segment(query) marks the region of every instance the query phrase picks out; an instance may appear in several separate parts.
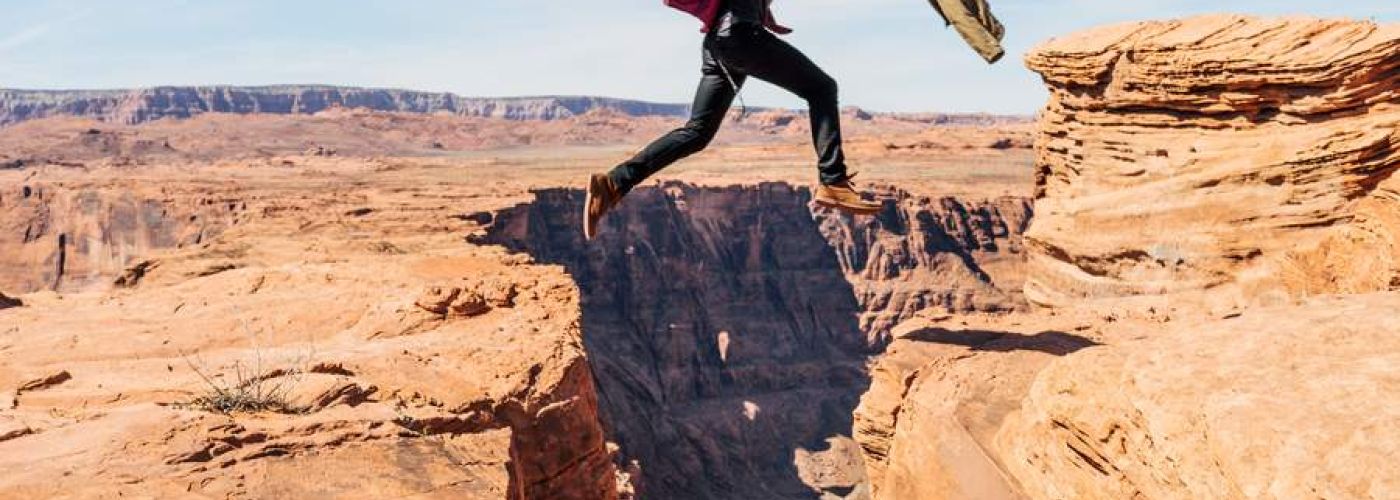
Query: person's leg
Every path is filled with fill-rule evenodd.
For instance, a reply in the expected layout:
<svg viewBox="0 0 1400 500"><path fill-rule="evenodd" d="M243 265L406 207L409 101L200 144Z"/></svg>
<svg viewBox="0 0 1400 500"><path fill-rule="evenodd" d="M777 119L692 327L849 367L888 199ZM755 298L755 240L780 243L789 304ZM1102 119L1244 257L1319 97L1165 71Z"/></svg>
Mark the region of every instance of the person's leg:
<svg viewBox="0 0 1400 500"><path fill-rule="evenodd" d="M635 156L615 168L607 174L623 195L647 178L676 161L703 150L715 136L737 92L728 79L733 78L733 85L742 86L745 79L743 74L730 70L728 78L707 47L703 54L702 75L692 106L691 117L685 125L668 133L653 142Z"/></svg>
<svg viewBox="0 0 1400 500"><path fill-rule="evenodd" d="M768 82L790 91L808 102L813 142L816 150L821 183L825 185L836 184L846 180L847 174L841 138L837 83L801 52L760 27L746 25L744 30L736 26L731 36L718 39L715 45L720 59L729 68Z"/></svg>

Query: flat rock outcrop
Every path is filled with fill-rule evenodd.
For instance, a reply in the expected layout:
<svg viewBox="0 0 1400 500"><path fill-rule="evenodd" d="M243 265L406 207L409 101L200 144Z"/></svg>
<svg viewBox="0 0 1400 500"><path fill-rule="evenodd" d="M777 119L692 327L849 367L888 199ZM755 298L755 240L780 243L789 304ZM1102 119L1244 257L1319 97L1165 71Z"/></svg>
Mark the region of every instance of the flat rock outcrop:
<svg viewBox="0 0 1400 500"><path fill-rule="evenodd" d="M227 198L207 205L196 200L231 195L256 207L240 224L185 246L126 248L139 256L118 279L119 285L86 292L44 291L23 294L24 307L0 309L0 469L0 498L155 496L294 498L323 496L453 498L614 498L618 485L599 415L597 393L581 339L579 296L571 279L556 268L529 265L499 249L467 247L453 230L471 223L450 219L443 200L464 200L459 191L437 186L378 184L393 202L345 192L343 179L308 189L308 182L268 168L256 176L209 184L205 173L168 171L138 193L190 196L192 207L227 206ZM95 195L76 185L45 184L43 198L63 200L64 214L90 217L92 231L66 241L75 248L87 240L161 238L162 203ZM73 261L99 260L107 254L72 252ZM427 299L446 296L442 310ZM494 205L472 197L480 210ZM135 210L118 219L105 215Z"/></svg>
<svg viewBox="0 0 1400 500"><path fill-rule="evenodd" d="M1400 452L1400 436L1393 424L1400 419L1400 404L1391 396L1400 391L1400 294L1381 294L1319 298L1298 305L1253 309L1236 318L1188 321L1109 348L1091 349L1054 361L1038 375L1018 413L1006 421L994 440L1002 458L1027 495L1034 498L1295 498L1305 496L1332 498L1388 498L1400 495L1400 475L1393 466L1393 457Z"/></svg>
<svg viewBox="0 0 1400 500"><path fill-rule="evenodd" d="M1164 318L1121 316L1113 322L1069 311L1054 317L1017 315L969 320L938 318L908 322L896 331L898 338L872 370L872 386L857 411L855 439L862 445L875 498L983 499L994 498L1292 498L1315 495L1330 498L1387 498L1400 494L1400 480L1389 459L1400 451L1400 437L1389 423L1400 417L1400 409L1389 395L1400 389L1400 343L1396 337L1400 295L1384 294L1314 298L1296 305L1254 308L1236 317L1164 322Z"/></svg>
<svg viewBox="0 0 1400 500"><path fill-rule="evenodd" d="M1392 177L1400 165L1400 24L1302 18L1256 18L1222 15L1110 26L1052 40L1026 56L1028 67L1042 75L1052 95L1040 121L1037 145L1037 219L1026 238L1031 255L1026 297L1036 304L1063 305L1088 298L1165 295L1211 288L1217 292L1213 301L1233 304L1328 292L1364 292L1400 288L1400 218L1400 181Z"/></svg>

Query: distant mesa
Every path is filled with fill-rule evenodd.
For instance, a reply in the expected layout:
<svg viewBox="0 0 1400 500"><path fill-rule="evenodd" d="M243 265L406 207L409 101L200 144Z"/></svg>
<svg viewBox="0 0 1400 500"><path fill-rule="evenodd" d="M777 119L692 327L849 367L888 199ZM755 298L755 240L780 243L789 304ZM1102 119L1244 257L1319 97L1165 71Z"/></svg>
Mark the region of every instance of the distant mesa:
<svg viewBox="0 0 1400 500"><path fill-rule="evenodd" d="M601 97L562 96L471 98L449 93L316 85L278 85L250 87L228 86L170 86L136 89L106 90L30 90L0 89L0 127L34 119L60 116L82 117L123 124L137 124L165 118L187 118L205 113L264 114L312 114L335 108L365 109L379 111L488 117L518 120L552 120L573 117L598 109L607 109L631 116L687 116L690 106Z"/></svg>
<svg viewBox="0 0 1400 500"><path fill-rule="evenodd" d="M441 114L514 120L561 120L601 111L635 117L660 117L681 118L689 115L691 105L589 96L467 97L450 93L319 85L217 86L168 86L134 89L100 90L40 90L0 89L0 127L31 120L53 117L80 117L118 124L135 125L165 118L183 119L206 113L308 115L336 108L422 114ZM1003 116L986 114L900 113L898 118L935 124L991 125L1028 121L1027 117ZM868 120L880 114L849 107L859 120ZM753 112L781 111L771 108L748 108Z"/></svg>

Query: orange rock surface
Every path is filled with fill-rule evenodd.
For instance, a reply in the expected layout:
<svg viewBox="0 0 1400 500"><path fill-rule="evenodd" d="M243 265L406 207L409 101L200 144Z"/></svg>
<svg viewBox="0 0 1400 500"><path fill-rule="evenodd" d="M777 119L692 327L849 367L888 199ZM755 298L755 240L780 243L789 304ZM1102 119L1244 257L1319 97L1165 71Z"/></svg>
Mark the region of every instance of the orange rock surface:
<svg viewBox="0 0 1400 500"><path fill-rule="evenodd" d="M1342 20L1208 16L1183 20L1125 24L1095 29L1050 41L1027 56L1027 66L1043 76L1052 96L1040 120L1037 144L1037 221L1027 238L1032 250L1027 298L1041 305L1066 305L1085 299L1192 293L1209 287L1215 305L1252 303L1320 293L1377 291L1400 287L1394 174L1400 161L1400 25Z"/></svg>
<svg viewBox="0 0 1400 500"><path fill-rule="evenodd" d="M1039 310L996 317L922 316L894 328L895 341L872 369L872 386L857 409L855 439L862 445L874 498L1387 498L1400 495L1400 478L1388 458L1400 454L1399 407L1390 394L1400 393L1399 307L1394 173L1400 166L1400 26L1366 22L1209 16L1099 28L1048 42L1026 58L1052 90L1037 139L1036 217L1025 237L1029 255L1025 295Z"/></svg>
<svg viewBox="0 0 1400 500"><path fill-rule="evenodd" d="M596 394L581 342L577 298L571 280L555 269L525 266L498 250L460 248L450 235L437 236L409 225L385 240L368 238L347 221L267 217L238 227L214 244L162 256L112 292L29 294L25 306L8 310L2 318L0 384L7 392L0 426L0 491L6 496L95 498L116 495L306 497L355 490L355 495L448 498L608 498L614 494L613 470L598 417ZM223 416L191 404L217 388L232 392L259 389L285 395L285 411ZM416 303L427 290L455 290L449 308L430 310ZM269 203L293 211L315 209L293 202Z"/></svg>

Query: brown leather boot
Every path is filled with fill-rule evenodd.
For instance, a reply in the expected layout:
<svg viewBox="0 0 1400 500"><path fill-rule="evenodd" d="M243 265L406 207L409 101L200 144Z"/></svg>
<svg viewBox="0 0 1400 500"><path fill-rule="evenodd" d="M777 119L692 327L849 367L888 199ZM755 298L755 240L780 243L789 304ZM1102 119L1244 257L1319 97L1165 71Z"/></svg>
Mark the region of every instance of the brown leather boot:
<svg viewBox="0 0 1400 500"><path fill-rule="evenodd" d="M855 190L850 181L855 175L851 174L839 183L831 185L819 185L815 192L814 200L818 205L833 208L860 215L871 215L879 212L883 207L882 203L864 200L859 192Z"/></svg>
<svg viewBox="0 0 1400 500"><path fill-rule="evenodd" d="M586 193L584 220L584 232L586 239L591 240L596 234L599 223L604 215L618 203L622 197L622 193L608 176L601 174L592 174Z"/></svg>

